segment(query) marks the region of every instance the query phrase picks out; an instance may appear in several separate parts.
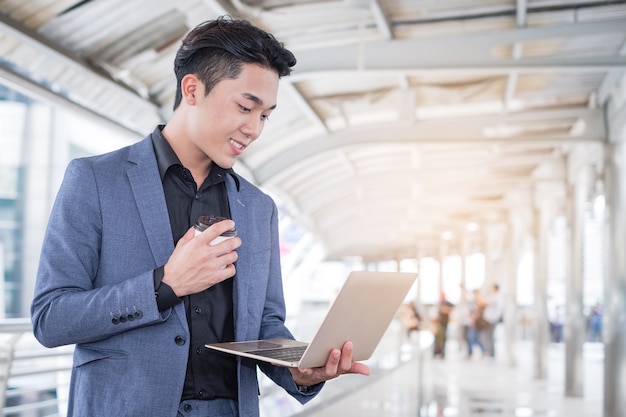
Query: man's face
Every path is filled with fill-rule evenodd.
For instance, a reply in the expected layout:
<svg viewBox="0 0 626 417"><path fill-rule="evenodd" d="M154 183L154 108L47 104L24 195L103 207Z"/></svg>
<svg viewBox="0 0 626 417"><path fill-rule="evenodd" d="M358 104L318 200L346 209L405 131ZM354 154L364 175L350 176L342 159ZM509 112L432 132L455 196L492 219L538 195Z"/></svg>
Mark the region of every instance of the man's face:
<svg viewBox="0 0 626 417"><path fill-rule="evenodd" d="M194 95L195 105L191 107L188 127L192 144L198 150L197 154L199 158L206 157L219 166L226 169L231 168L242 153L251 143L259 137L270 114L276 106L277 93L279 81L278 75L275 71L261 67L255 64L243 64L242 72L237 79L226 79L217 83L207 96L204 95L204 86L199 81L197 91Z"/></svg>

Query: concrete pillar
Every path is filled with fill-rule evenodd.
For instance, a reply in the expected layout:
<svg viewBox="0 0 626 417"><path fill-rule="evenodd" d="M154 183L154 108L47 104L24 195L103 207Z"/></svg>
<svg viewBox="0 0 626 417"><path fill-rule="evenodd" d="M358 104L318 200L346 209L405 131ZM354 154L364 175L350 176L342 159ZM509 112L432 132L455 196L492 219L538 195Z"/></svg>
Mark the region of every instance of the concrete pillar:
<svg viewBox="0 0 626 417"><path fill-rule="evenodd" d="M518 270L528 252L528 243L532 240L534 231L533 228L534 223L533 204L533 191L529 186L527 189L519 190L509 198L508 227L510 231L509 239L511 262L511 273L509 285L507 291L507 307L505 311L505 323L507 323L507 331L512 332L512 336L516 341L520 336L523 340L528 338L527 313L525 312L524 316L519 316L518 301ZM515 349L512 347L509 358L511 366L518 362L515 354ZM518 335L518 327L522 327L522 334ZM525 281L521 284L528 288L529 284Z"/></svg>
<svg viewBox="0 0 626 417"><path fill-rule="evenodd" d="M535 228L534 235L535 239L534 252L534 335L535 365L534 374L536 379L545 379L547 375L548 324L547 313L547 246L549 225L548 218L548 209L545 204L540 204L535 208L534 224ZM538 203L543 199L537 198Z"/></svg>
<svg viewBox="0 0 626 417"><path fill-rule="evenodd" d="M468 255L470 242L468 237L464 235L461 240L460 247L460 265L461 271L460 284L463 290L465 290L467 282L466 271L466 259Z"/></svg>
<svg viewBox="0 0 626 417"><path fill-rule="evenodd" d="M417 271L417 282L415 288L416 293L415 294L415 299L418 306L421 302L421 288L422 284L421 267L421 261L422 255L420 250L418 248L417 255L417 260L416 265Z"/></svg>
<svg viewBox="0 0 626 417"><path fill-rule="evenodd" d="M604 372L604 417L626 416L626 397L623 390L626 385L626 336L626 280L626 224L626 192L626 146L623 142L607 145L606 172L607 194L607 275L605 281L605 301L603 322L604 326L603 331L605 347Z"/></svg>
<svg viewBox="0 0 626 417"><path fill-rule="evenodd" d="M511 366L515 366L517 362L516 357L515 350L517 330L517 271L514 253L514 238L512 225L510 223L507 228L509 231L509 237L503 253L504 258L504 262L506 266L506 276L503 282L505 300L504 323L506 346L506 353L507 363Z"/></svg>
<svg viewBox="0 0 626 417"><path fill-rule="evenodd" d="M484 280L481 288L481 292L484 296L490 287L490 286L494 281L494 261L489 251L489 235L486 235L487 244L485 246L485 261L484 276Z"/></svg>
<svg viewBox="0 0 626 417"><path fill-rule="evenodd" d="M604 404L603 411L604 417L622 416L626 415L626 397L623 390L626 385L626 318L626 244L626 191L626 118L626 71L612 73L613 77L608 77L600 96L600 102L605 104L608 142L605 147L606 203L606 229L607 257L605 283L603 334L605 350L604 361Z"/></svg>
<svg viewBox="0 0 626 417"><path fill-rule="evenodd" d="M438 291L437 297L438 301L442 291L444 291L444 263L446 252L445 246L442 241L439 246L438 259L437 257L439 267L438 272Z"/></svg>
<svg viewBox="0 0 626 417"><path fill-rule="evenodd" d="M569 242L569 265L566 266L568 273L566 277L566 320L564 332L565 350L565 396L583 396L583 349L585 330L585 318L583 312L583 246L586 205L592 180L589 166L581 167L574 163L570 172L574 173L572 181L567 188L567 213L570 237Z"/></svg>

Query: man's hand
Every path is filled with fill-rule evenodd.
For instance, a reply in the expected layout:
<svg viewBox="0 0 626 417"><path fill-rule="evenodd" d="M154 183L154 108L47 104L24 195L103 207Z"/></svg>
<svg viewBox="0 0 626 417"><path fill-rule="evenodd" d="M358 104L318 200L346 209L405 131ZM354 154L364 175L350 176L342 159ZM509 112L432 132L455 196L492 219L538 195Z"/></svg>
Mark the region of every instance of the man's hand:
<svg viewBox="0 0 626 417"><path fill-rule="evenodd" d="M224 220L214 224L194 238L195 231L193 227L180 239L164 268L163 282L170 286L178 297L201 292L210 287L235 275L235 269L234 264L238 257L236 250L241 244L240 237L234 237L212 246L211 241L223 233L233 228L234 224L233 220Z"/></svg>
<svg viewBox="0 0 626 417"><path fill-rule="evenodd" d="M352 343L348 341L343 345L342 350L336 349L332 350L327 361L326 365L316 368L308 368L304 369L296 368L289 368L295 383L301 386L311 386L321 382L333 379L344 374L353 374L370 375L370 369L367 365L357 362L353 362L352 357L352 353L353 347Z"/></svg>

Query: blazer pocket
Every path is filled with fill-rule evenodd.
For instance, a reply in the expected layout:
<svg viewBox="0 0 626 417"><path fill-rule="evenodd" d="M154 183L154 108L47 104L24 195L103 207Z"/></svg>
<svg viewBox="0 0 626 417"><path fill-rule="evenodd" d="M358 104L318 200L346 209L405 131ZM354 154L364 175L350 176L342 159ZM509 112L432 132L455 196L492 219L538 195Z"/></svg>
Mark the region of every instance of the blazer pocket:
<svg viewBox="0 0 626 417"><path fill-rule="evenodd" d="M97 361L105 359L115 359L126 360L127 356L125 352L117 350L102 349L90 347L76 347L74 354L74 367L78 368L84 365Z"/></svg>
<svg viewBox="0 0 626 417"><path fill-rule="evenodd" d="M270 262L270 258L271 251L268 249L265 250L252 252L249 254L250 260L250 265L252 269L252 273L255 280L259 280L265 277L269 274ZM262 283L257 281L257 285Z"/></svg>

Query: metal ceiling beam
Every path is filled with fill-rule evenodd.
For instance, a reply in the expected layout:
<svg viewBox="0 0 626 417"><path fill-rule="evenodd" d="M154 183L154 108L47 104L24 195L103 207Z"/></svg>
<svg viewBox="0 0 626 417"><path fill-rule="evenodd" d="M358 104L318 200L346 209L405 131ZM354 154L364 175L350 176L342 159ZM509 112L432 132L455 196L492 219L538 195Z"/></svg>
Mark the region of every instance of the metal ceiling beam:
<svg viewBox="0 0 626 417"><path fill-rule="evenodd" d="M355 70L359 65L358 51L363 48L364 70L396 71L403 76L412 75L426 71L462 71L469 75L472 70L481 72L502 73L513 71L538 72L555 71L581 71L604 70L608 68L626 68L626 57L554 59L545 58L529 60L496 60L487 55L490 47L501 43L546 38L576 36L623 31L626 26L626 19L617 19L613 21L592 22L520 29L474 34L464 34L461 42L456 36L411 40L391 40L386 42L362 44L358 47L342 47L319 50L297 52L298 61L290 82L309 78L314 71ZM109 92L113 91L125 99L135 101L138 108L143 108L157 119L162 120L158 107L79 58L5 16L0 14L0 30L35 48L44 54L80 72L89 74ZM328 129L300 94L300 102L309 118L318 126ZM92 110L114 120L104 106L93 105ZM476 54L476 50L483 51L487 56ZM62 95L52 90L48 90L52 93Z"/></svg>
<svg viewBox="0 0 626 417"><path fill-rule="evenodd" d="M465 180L461 179L455 180L447 179L443 181L435 181L430 184L428 189L448 189L459 190L456 194L459 198L468 200L475 197L481 197L500 194L504 195L522 183L531 184L527 176L519 176L503 177L496 175L487 178L469 178ZM310 190L306 193L297 197L301 213L311 214L337 203L337 199L354 193L355 184L351 182L342 182L330 186L326 184ZM423 198L427 198L429 204L439 206L443 211L443 206L437 204L438 197L429 191L425 191L429 195L413 199L409 191L411 183L407 181L404 185L398 183L398 189L403 189L408 196L398 196L393 203L409 207L413 205L420 207L424 205ZM485 202L477 200L472 204L463 205L463 211L475 209L474 204L482 206ZM435 177L430 175L429 179ZM385 177L390 176L385 173Z"/></svg>
<svg viewBox="0 0 626 417"><path fill-rule="evenodd" d="M626 18L606 21L582 22L581 23L507 29L496 31L489 31L452 36L395 40L346 46L327 47L322 50L308 50L296 51L298 61L292 77L307 79L306 73L365 70L427 70L452 69L461 70L474 69L483 71L496 70L524 70L531 71L535 69L568 70L603 70L619 68L626 68L626 57L622 56L562 57L555 58L499 59L492 56L493 48L520 42L533 41L545 39L560 39L626 32Z"/></svg>
<svg viewBox="0 0 626 417"><path fill-rule="evenodd" d="M127 99L135 100L139 104L158 113L158 106L150 101L140 97L137 93L126 86L117 82L106 73L94 67L78 56L70 52L51 42L37 33L12 20L3 14L0 14L0 32L1 32L19 41L27 44L46 56L82 73L90 74L99 82L104 83L107 89L112 89L118 94L122 95Z"/></svg>
<svg viewBox="0 0 626 417"><path fill-rule="evenodd" d="M612 91L618 83L624 74L626 70L612 70L607 73L602 81L601 85L597 90L597 100L600 105L604 105L608 99ZM622 56L626 56L626 38L620 48L618 54Z"/></svg>
<svg viewBox="0 0 626 417"><path fill-rule="evenodd" d="M76 103L63 96L52 92L48 89L16 72L0 65L0 78L3 84L8 84L11 88L37 100L46 102L53 106L73 111L75 113L91 120L98 124L121 132L122 134L139 139L144 136L134 130L114 121L113 120Z"/></svg>
<svg viewBox="0 0 626 417"><path fill-rule="evenodd" d="M379 0L371 0L371 11L377 26L381 33L384 39L388 40L394 38L393 30L389 18L385 14L380 4Z"/></svg>
<svg viewBox="0 0 626 417"><path fill-rule="evenodd" d="M95 68L89 65L86 61L66 50L62 50L59 46L52 43L46 38L33 31L27 27L13 20L5 14L0 13L0 32L13 38L18 41L26 44L46 54L52 58L55 58L67 65L78 69L84 72L95 72Z"/></svg>
<svg viewBox="0 0 626 417"><path fill-rule="evenodd" d="M516 21L517 27L526 27L528 10L527 9L528 5L527 4L527 0L517 0L516 3Z"/></svg>
<svg viewBox="0 0 626 417"><path fill-rule="evenodd" d="M290 96L294 100L297 105L302 111L308 120L312 122L312 124L321 129L325 133L329 133L329 130L323 120L312 107L309 103L303 96L300 92L295 85L289 82L284 82L281 86Z"/></svg>
<svg viewBox="0 0 626 417"><path fill-rule="evenodd" d="M601 109L575 108L571 109L555 109L514 114L454 119L419 121L411 124L377 125L346 129L289 146L266 162L255 168L255 178L262 184L281 174L297 161L305 160L318 154L343 147L369 143L425 143L438 144L455 143L474 144L540 143L552 144L589 142L602 142L605 138L604 117ZM579 136L550 134L538 134L516 137L486 138L482 130L488 125L504 124L535 123L561 119L580 119L584 121L585 132Z"/></svg>
<svg viewBox="0 0 626 417"><path fill-rule="evenodd" d="M38 57L47 60L47 65L60 64L65 68L64 72L75 72L89 77L91 91L99 90L106 91L108 95L119 97L119 103L131 103L135 112L144 112L151 115L154 120L161 120L159 107L130 88L123 84L119 83L106 73L91 65L87 61L51 42L37 33L11 19L4 14L0 14L0 33L32 48L39 53ZM62 85L54 80L47 79L40 74L31 74L28 68L11 68L5 65L5 72L12 72L30 80L33 89L43 93L48 99L52 93L62 99L58 101L72 102L77 106L88 107L93 113L98 114L114 123L118 118L115 112L120 110L109 100L105 103L98 103L96 99L90 101L77 99L73 99L74 93L68 85ZM132 120L122 121L129 130L136 132L142 128L132 124ZM15 65L10 56L3 59L10 64Z"/></svg>
<svg viewBox="0 0 626 417"><path fill-rule="evenodd" d="M505 110L509 110L517 88L518 76L518 71L512 71L507 78L504 97L503 100ZM526 0L516 0L516 24L518 28L522 28L526 27L527 13L527 4ZM523 43L519 42L514 42L512 49L512 59L517 60L522 59Z"/></svg>
<svg viewBox="0 0 626 417"><path fill-rule="evenodd" d="M470 184L479 184L491 193L496 186L510 187L511 183L529 179L527 174L517 172L547 161L554 160L556 156L553 147L547 146L542 152L520 153L493 152L488 148L479 148L486 156L472 158L472 149L464 154L460 152L458 157L439 162L438 158L429 154L424 157L432 162L413 169L398 155L396 163L390 163L385 170L385 175L381 177L378 172L360 172L351 161L344 162L344 158L332 158L333 166L350 163L350 172L332 175L335 179L330 185L319 180L329 169L318 164L305 162L306 166L294 161L288 181L282 181L283 186L290 194L299 199L310 196L320 201L337 198L360 189L404 187L411 196L421 196L424 190L454 187L469 191ZM411 192L412 186L417 186L416 192ZM394 185L387 185L390 180ZM293 171L299 172L293 175Z"/></svg>

